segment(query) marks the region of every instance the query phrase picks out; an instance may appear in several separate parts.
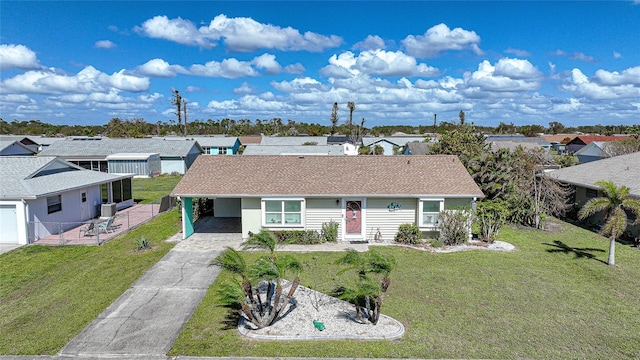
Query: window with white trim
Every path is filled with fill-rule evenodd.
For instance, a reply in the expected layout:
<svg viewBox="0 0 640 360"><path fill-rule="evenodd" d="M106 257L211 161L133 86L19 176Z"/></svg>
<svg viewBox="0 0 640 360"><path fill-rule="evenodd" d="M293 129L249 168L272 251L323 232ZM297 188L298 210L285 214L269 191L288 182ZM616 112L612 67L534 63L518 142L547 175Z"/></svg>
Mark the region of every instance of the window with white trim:
<svg viewBox="0 0 640 360"><path fill-rule="evenodd" d="M276 226L288 226L299 227L303 226L303 219L304 199L264 199L262 202L263 226L267 227Z"/></svg>
<svg viewBox="0 0 640 360"><path fill-rule="evenodd" d="M223 155L227 154L227 147L219 147L218 149L218 153L219 155Z"/></svg>
<svg viewBox="0 0 640 360"><path fill-rule="evenodd" d="M57 195L53 196L47 197L47 206L48 214L58 212L62 210L61 201L61 195Z"/></svg>
<svg viewBox="0 0 640 360"><path fill-rule="evenodd" d="M437 227L439 214L444 208L444 199L421 199L419 202L419 227Z"/></svg>

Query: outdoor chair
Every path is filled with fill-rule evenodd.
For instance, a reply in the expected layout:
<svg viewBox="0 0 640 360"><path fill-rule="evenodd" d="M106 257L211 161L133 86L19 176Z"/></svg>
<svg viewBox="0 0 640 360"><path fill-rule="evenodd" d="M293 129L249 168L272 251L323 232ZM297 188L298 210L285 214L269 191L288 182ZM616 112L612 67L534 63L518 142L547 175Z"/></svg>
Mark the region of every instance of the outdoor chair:
<svg viewBox="0 0 640 360"><path fill-rule="evenodd" d="M113 225L114 217L110 217L107 221L103 223L98 226L99 231L103 231L107 234L113 232L114 230L110 227Z"/></svg>
<svg viewBox="0 0 640 360"><path fill-rule="evenodd" d="M86 224L79 229L79 236L84 233L84 236L87 236L87 233L92 234L94 233L95 229L95 222L92 221L92 222Z"/></svg>

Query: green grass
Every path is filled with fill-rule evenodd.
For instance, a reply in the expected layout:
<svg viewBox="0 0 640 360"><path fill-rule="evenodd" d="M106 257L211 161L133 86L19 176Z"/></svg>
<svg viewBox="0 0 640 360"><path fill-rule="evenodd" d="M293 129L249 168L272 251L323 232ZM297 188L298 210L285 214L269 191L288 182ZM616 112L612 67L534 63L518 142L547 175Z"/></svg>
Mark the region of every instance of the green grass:
<svg viewBox="0 0 640 360"><path fill-rule="evenodd" d="M152 178L133 178L133 194L135 202L143 204L152 203L157 203L162 197L170 194L182 177L179 175L175 176L169 175L162 175Z"/></svg>
<svg viewBox="0 0 640 360"><path fill-rule="evenodd" d="M61 350L65 345L172 248L174 244L163 241L180 230L179 211L174 210L163 214L143 225L101 246L68 246L60 247L33 245L22 247L0 256L0 354L16 355L29 354L54 354ZM154 249L136 253L136 241L144 235Z"/></svg>
<svg viewBox="0 0 640 360"><path fill-rule="evenodd" d="M555 232L504 228L498 239L517 245L518 251L507 253L480 251L445 254L433 254L404 248L380 247L379 251L396 257L399 265L392 274L392 282L381 311L402 322L407 329L402 339L390 341L259 341L243 338L235 329L235 320L226 308L216 305L215 290L228 275L223 273L216 280L170 351L170 355L251 357L350 357L445 358L537 358L640 359L640 251L617 243L616 266L606 266L608 241L600 236L563 222ZM314 264L313 258L317 257L317 265L310 265L303 274L303 284L325 292L346 279L335 275L339 268L332 263L341 254L333 253L294 254L306 264Z"/></svg>

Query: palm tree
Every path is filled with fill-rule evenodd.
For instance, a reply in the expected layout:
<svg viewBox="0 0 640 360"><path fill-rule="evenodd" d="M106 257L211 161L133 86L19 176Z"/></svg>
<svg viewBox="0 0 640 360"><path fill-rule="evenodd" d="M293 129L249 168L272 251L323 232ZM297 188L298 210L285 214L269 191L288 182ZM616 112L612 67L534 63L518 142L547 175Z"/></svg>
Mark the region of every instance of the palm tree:
<svg viewBox="0 0 640 360"><path fill-rule="evenodd" d="M604 224L599 233L604 236L608 236L610 240L610 245L608 261L608 265L615 265L615 240L623 234L627 227L627 217L625 210L632 212L636 216L635 224L640 222L640 200L629 198L629 189L625 186L618 187L613 182L606 180L598 180L594 184L600 187L605 196L591 199L581 208L578 214L578 218L583 220L599 212L604 211Z"/></svg>
<svg viewBox="0 0 640 360"><path fill-rule="evenodd" d="M347 104L347 108L349 109L349 121L348 126L351 127L352 125L352 115L355 109L355 102L351 101L350 100Z"/></svg>
<svg viewBox="0 0 640 360"><path fill-rule="evenodd" d="M235 275L233 280L222 285L218 294L220 302L226 305L232 305L239 304L242 312L247 319L258 328L264 328L274 323L288 306L289 302L300 283L300 274L303 265L296 259L290 255L276 256L276 237L272 232L264 230L257 234L253 234L242 246L246 249L260 249L269 251L269 255L261 256L253 265L249 266L240 252L229 247L210 264L219 266ZM282 301L282 280L289 272L293 272L294 278L291 282L291 287Z"/></svg>
<svg viewBox="0 0 640 360"><path fill-rule="evenodd" d="M336 262L339 264L348 266L338 273L342 273L351 270L357 271L358 275L358 287L355 289L349 289L344 287L337 289L337 294L343 299L354 303L359 321L365 323L362 314L364 312L369 322L374 325L378 322L382 303L387 290L391 281L389 275L396 263L394 258L390 256L384 256L373 250L368 251L362 254L352 249L348 249L345 255ZM370 275L375 274L381 275L379 282Z"/></svg>

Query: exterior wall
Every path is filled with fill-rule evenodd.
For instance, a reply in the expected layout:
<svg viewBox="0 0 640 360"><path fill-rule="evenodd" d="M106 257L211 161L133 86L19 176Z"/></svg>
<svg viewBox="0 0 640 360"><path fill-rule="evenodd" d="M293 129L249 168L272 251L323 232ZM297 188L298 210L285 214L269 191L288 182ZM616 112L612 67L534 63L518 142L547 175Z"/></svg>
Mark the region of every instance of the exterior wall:
<svg viewBox="0 0 640 360"><path fill-rule="evenodd" d="M32 152L14 143L1 151L0 156L20 155L29 156L34 155L34 152Z"/></svg>
<svg viewBox="0 0 640 360"><path fill-rule="evenodd" d="M332 220L336 222L339 226L338 231L338 241L340 241L342 232L341 225L342 214L341 203L336 204L336 200L340 199L336 197L334 198L306 198L306 211L305 218L306 230L315 230L319 232L322 230L322 224L330 222Z"/></svg>
<svg viewBox="0 0 640 360"><path fill-rule="evenodd" d="M191 149L187 155L184 160L184 166L186 167L184 171L190 167L198 156L202 154L201 153L198 147L194 145Z"/></svg>
<svg viewBox="0 0 640 360"><path fill-rule="evenodd" d="M176 173L180 174L184 174L186 170L185 163L184 159L178 158L161 158L161 172L165 174Z"/></svg>
<svg viewBox="0 0 640 360"><path fill-rule="evenodd" d="M160 174L161 168L160 158L156 156L157 157L152 157L146 160L109 160L109 173L122 174L133 174L145 177L152 177Z"/></svg>
<svg viewBox="0 0 640 360"><path fill-rule="evenodd" d="M418 205L418 200L414 198L406 198L402 199L390 198L367 198L366 221L366 236L369 241L373 241L376 233L379 229L382 241L387 242L393 242L395 236L401 224L405 223L409 223L413 224L417 222L417 216L416 212ZM387 206L393 202L400 205L399 209L391 211Z"/></svg>
<svg viewBox="0 0 640 360"><path fill-rule="evenodd" d="M98 208L101 204L101 193L100 186L94 186L86 188L70 191L61 194L61 198L62 210L51 214L48 214L46 197L28 201L28 220L31 224L29 234L29 243L53 234L58 234L60 230L65 231L71 228L76 227L82 222L92 219L98 214ZM86 202L82 202L82 192L86 193Z"/></svg>
<svg viewBox="0 0 640 360"><path fill-rule="evenodd" d="M27 207L25 203L21 201L0 201L0 205L4 206L15 207L16 215L16 229L18 241L18 244L22 244L24 245L29 243L28 236L29 234L27 224ZM4 219L0 219L1 222ZM0 240L2 235L0 234Z"/></svg>
<svg viewBox="0 0 640 360"><path fill-rule="evenodd" d="M241 198L242 228L242 237L246 239L249 237L249 232L257 233L262 229L261 222L262 224L261 215L261 198Z"/></svg>
<svg viewBox="0 0 640 360"><path fill-rule="evenodd" d="M214 217L242 217L242 206L240 198L218 198L214 200Z"/></svg>

